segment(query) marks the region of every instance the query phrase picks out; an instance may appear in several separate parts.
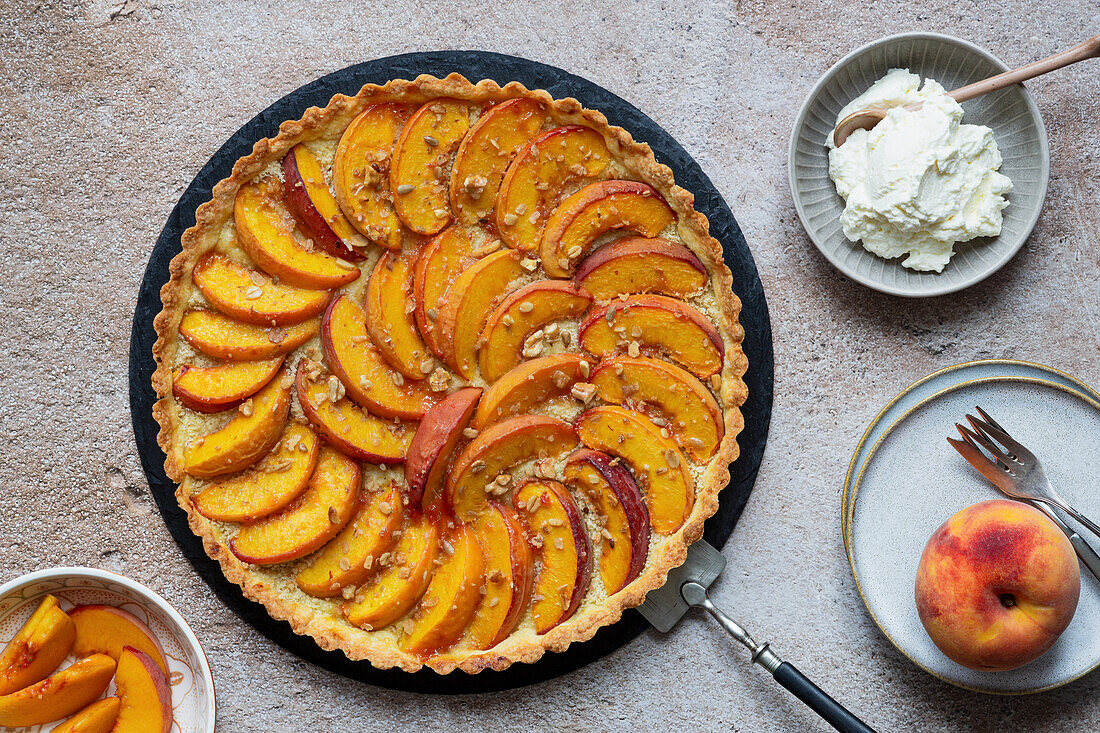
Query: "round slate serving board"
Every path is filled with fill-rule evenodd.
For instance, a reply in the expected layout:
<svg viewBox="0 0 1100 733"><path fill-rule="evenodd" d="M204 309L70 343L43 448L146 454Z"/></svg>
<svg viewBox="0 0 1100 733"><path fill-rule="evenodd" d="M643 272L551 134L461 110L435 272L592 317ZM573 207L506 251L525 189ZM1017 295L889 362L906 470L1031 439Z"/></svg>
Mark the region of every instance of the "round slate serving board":
<svg viewBox="0 0 1100 733"><path fill-rule="evenodd" d="M743 408L745 427L738 437L742 455L731 468L731 484L721 492L719 510L705 525L705 538L719 549L731 533L754 484L764 450L772 408L773 360L771 328L763 289L748 246L731 211L702 169L670 135L629 103L597 85L552 66L500 54L474 51L443 51L405 54L366 62L331 73L292 92L257 115L229 139L202 168L175 206L154 248L142 283L134 318L129 359L129 383L132 420L142 464L153 495L170 531L191 563L224 603L258 631L293 654L344 676L386 688L426 693L456 694L489 692L537 683L573 671L616 650L639 635L648 625L636 610L627 611L620 622L600 630L590 641L573 645L564 653L549 653L535 664L517 664L502 672L488 671L473 675L457 672L443 677L427 669L413 674L397 670L378 670L365 661L351 662L343 653L321 650L311 638L295 635L287 623L271 618L262 606L245 598L238 586L226 580L217 563L208 558L173 496L177 486L163 473L164 456L156 441L158 427L150 412L155 399L150 380L155 367L151 352L156 337L152 321L161 308L159 291L168 278L169 261L181 251L180 234L194 224L195 209L210 198L213 185L229 175L235 160L250 152L256 139L276 134L280 122L299 118L309 106L324 107L335 93L354 95L365 83L382 83L395 78L411 79L424 73L442 77L455 71L475 82L488 77L502 83L516 79L530 88L546 89L555 98L574 97L652 147L657 160L671 167L678 184L695 194L695 207L710 220L711 234L722 243L726 261L733 273L734 289L744 304L740 319L745 331L744 348L749 360L747 402Z"/></svg>

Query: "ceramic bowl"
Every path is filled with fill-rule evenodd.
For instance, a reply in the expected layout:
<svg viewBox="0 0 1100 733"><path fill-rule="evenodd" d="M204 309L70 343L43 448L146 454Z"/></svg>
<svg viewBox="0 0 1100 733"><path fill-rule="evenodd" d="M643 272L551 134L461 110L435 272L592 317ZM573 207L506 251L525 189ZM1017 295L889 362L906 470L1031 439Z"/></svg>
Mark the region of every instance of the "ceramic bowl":
<svg viewBox="0 0 1100 733"><path fill-rule="evenodd" d="M1005 265L1023 245L1040 215L1049 177L1049 149L1042 118L1030 94L1020 84L964 103L964 122L991 127L1003 158L1000 171L1013 181L1000 236L956 244L954 257L941 273L912 271L901 266L902 257L887 261L864 250L861 243L846 240L839 221L844 204L828 174L827 136L831 134L840 110L893 68L906 68L924 78L934 78L949 91L1008 69L989 52L969 42L936 33L908 33L884 38L857 49L837 62L813 88L797 116L789 147L789 180L797 212L812 241L827 259L848 277L881 292L910 297L926 297L958 291L984 279Z"/></svg>
<svg viewBox="0 0 1100 733"><path fill-rule="evenodd" d="M189 625L167 601L148 588L128 578L109 571L78 567L59 567L31 573L0 585L0 647L7 645L45 596L51 594L57 597L63 610L82 604L102 604L116 606L132 613L149 626L163 647L168 664L174 717L172 733L214 733L216 703L213 679L206 656ZM19 729L28 733L43 733L52 729L56 723ZM76 659L71 657L62 666Z"/></svg>

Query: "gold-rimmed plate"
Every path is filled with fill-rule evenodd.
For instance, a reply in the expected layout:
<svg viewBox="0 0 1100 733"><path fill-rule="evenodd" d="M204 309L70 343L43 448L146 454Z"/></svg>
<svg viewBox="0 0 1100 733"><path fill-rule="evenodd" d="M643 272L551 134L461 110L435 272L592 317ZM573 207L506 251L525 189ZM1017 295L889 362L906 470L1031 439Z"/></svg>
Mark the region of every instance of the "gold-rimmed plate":
<svg viewBox="0 0 1100 733"><path fill-rule="evenodd" d="M1066 684L1100 665L1100 582L1083 571L1080 603L1070 627L1045 655L1018 670L996 673L971 671L949 660L931 642L917 616L913 595L917 565L925 543L938 526L960 508L1001 495L955 453L945 441L957 420L979 403L1040 457L1057 489L1087 515L1100 516L1100 492L1096 492L1096 466L1100 464L1100 403L1089 388L1080 389L1048 379L1032 376L991 375L956 382L916 400L885 428L868 451L853 480L845 506L844 541L857 588L874 622L899 651L920 667L949 683L977 691L1008 694L1036 692Z"/></svg>

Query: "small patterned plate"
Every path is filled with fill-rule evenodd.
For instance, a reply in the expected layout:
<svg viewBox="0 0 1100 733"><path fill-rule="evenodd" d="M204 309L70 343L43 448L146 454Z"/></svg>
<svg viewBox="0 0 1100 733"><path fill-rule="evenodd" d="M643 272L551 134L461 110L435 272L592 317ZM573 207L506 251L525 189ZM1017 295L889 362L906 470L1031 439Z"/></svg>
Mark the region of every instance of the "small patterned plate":
<svg viewBox="0 0 1100 733"><path fill-rule="evenodd" d="M884 38L857 49L838 61L812 89L796 120L790 141L788 166L789 180L797 212L813 243L834 266L854 280L882 292L909 297L926 297L954 292L975 284L998 270L1014 256L1031 233L1041 211L1049 177L1049 148L1043 120L1032 98L1023 86L1017 85L966 102L964 122L991 127L1003 158L1000 171L1013 181L1000 236L956 244L954 257L941 273L912 271L901 266L901 259L885 260L864 250L861 242L848 242L839 223L844 204L828 174L827 136L831 133L840 110L893 68L906 68L919 76L934 78L948 91L1002 72L1008 68L987 51L969 42L936 33L907 33Z"/></svg>
<svg viewBox="0 0 1100 733"><path fill-rule="evenodd" d="M78 567L60 567L30 573L0 586L0 648L8 643L31 615L44 596L51 594L57 597L64 611L76 605L91 604L112 605L132 613L149 626L162 645L168 662L173 710L173 733L214 733L216 702L213 680L206 656L189 625L167 601L146 587L128 578L108 571ZM57 723L19 729L25 733L44 733L52 729ZM70 656L61 666L66 666L76 659ZM113 695L113 682L106 692Z"/></svg>

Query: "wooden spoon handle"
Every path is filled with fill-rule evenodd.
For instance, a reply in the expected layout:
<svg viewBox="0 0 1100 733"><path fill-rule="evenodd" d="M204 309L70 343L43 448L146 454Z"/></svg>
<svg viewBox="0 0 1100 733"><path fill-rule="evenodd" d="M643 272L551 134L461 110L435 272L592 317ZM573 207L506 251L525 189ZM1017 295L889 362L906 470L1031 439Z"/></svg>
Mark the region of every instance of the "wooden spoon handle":
<svg viewBox="0 0 1100 733"><path fill-rule="evenodd" d="M1027 80L1052 71L1089 58L1100 57L1100 35L1096 35L1067 50L1024 66L954 90L948 94L959 103Z"/></svg>

